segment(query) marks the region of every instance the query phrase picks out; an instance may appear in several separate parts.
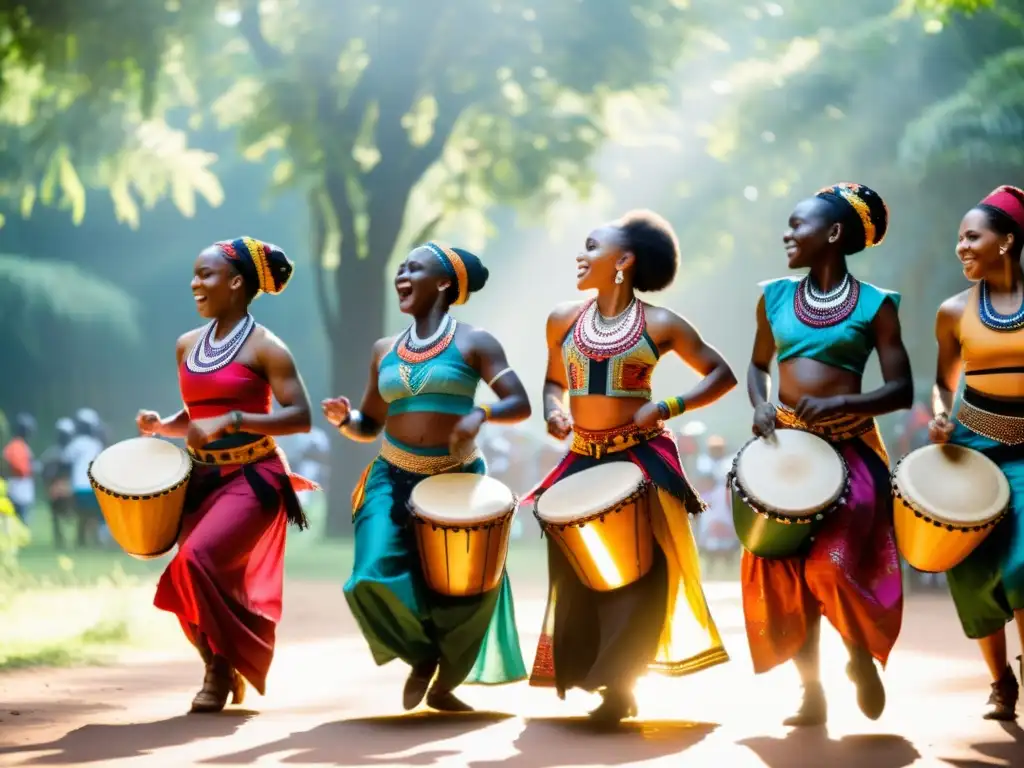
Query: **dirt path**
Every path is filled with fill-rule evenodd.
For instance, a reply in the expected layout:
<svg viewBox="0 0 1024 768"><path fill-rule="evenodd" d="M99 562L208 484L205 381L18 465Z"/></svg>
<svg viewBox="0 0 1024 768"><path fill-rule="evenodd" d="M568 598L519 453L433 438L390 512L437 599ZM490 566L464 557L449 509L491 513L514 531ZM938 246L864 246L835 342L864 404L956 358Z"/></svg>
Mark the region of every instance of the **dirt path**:
<svg viewBox="0 0 1024 768"><path fill-rule="evenodd" d="M1024 766L1024 732L983 721L977 716L988 694L984 671L970 643L962 638L948 598L915 598L909 602L904 633L886 674L890 706L880 722L868 722L856 711L852 688L843 675L844 652L834 634L825 636L826 686L832 699L830 728L791 732L778 723L795 705L798 691L793 671L786 669L755 679L750 672L736 585L710 585L709 598L734 662L685 680L642 680L638 691L642 719L613 734L593 734L582 717L593 702L582 694L561 703L551 692L522 685L464 690L465 698L488 714L447 718L427 713L401 714L399 698L404 672L399 664L376 668L353 625L337 584L290 584L279 650L266 699L253 695L242 708L211 717L182 715L201 678L201 668L183 646L181 657L133 657L114 667L10 673L0 676L0 765L208 766L225 765L352 766L467 766L471 768L545 768L610 765L752 767L902 768L910 765ZM517 615L527 659L531 659L542 607L542 590L528 585L517 589Z"/></svg>

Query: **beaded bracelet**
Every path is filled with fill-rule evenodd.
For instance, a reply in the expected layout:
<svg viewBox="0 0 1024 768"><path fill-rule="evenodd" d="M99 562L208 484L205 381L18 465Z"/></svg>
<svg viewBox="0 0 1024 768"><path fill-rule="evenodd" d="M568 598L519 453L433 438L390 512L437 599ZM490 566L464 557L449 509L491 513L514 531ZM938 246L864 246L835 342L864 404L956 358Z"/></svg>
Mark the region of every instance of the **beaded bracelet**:
<svg viewBox="0 0 1024 768"><path fill-rule="evenodd" d="M672 397L658 403L658 407L664 419L673 418L685 412L686 408L685 400L681 397Z"/></svg>

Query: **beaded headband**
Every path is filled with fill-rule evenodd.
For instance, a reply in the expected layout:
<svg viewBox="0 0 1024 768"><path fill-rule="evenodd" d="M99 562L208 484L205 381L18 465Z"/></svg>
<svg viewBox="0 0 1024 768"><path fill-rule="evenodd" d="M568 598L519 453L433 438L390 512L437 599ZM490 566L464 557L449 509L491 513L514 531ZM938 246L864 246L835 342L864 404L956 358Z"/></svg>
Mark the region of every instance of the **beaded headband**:
<svg viewBox="0 0 1024 768"><path fill-rule="evenodd" d="M1002 212L1014 221L1020 228L1024 230L1024 204L1020 199L1024 194L1020 189L1006 185L999 187L982 200L980 204L989 206Z"/></svg>
<svg viewBox="0 0 1024 768"><path fill-rule="evenodd" d="M852 207L862 224L865 235L865 247L869 248L880 244L884 238L879 238L876 242L876 228L872 220L869 206L860 193L867 188L860 184L849 182L841 182L832 186L821 189L817 194L818 197L830 196L840 198Z"/></svg>
<svg viewBox="0 0 1024 768"><path fill-rule="evenodd" d="M457 297L454 303L458 305L467 302L469 295L469 281L467 269L461 257L451 249L431 241L425 244L439 259L445 269L456 282L457 290Z"/></svg>
<svg viewBox="0 0 1024 768"><path fill-rule="evenodd" d="M231 241L220 241L215 244L227 259L241 264L247 261L252 265L257 288L256 295L263 292L274 296L283 290L284 285L278 287L271 272L268 254L269 246L250 237L244 237Z"/></svg>

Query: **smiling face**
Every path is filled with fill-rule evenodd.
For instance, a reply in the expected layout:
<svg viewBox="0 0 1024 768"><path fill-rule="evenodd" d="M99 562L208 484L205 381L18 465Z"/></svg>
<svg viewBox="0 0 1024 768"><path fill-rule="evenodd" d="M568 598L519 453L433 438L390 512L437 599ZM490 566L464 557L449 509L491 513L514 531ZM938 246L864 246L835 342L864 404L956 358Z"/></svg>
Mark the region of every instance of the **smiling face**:
<svg viewBox="0 0 1024 768"><path fill-rule="evenodd" d="M990 275L1003 272L1005 268L1005 254L1012 246L1013 236L1000 234L992 228L988 214L983 210L975 208L969 211L962 220L959 231L956 253L966 278L972 281L980 281Z"/></svg>
<svg viewBox="0 0 1024 768"><path fill-rule="evenodd" d="M223 314L232 307L234 303L243 298L245 288L243 278L229 263L216 246L211 246L200 253L196 260L191 286L198 313L205 318L213 318Z"/></svg>
<svg viewBox="0 0 1024 768"><path fill-rule="evenodd" d="M633 263L633 255L623 249L623 240L621 230L613 223L598 228L591 232L585 240L584 249L577 255L577 286L581 290L614 286L617 270L626 269Z"/></svg>
<svg viewBox="0 0 1024 768"><path fill-rule="evenodd" d="M400 310L404 313L418 317L427 314L452 283L452 279L442 265L438 256L430 248L420 247L413 250L399 266L394 283L398 297Z"/></svg>
<svg viewBox="0 0 1024 768"><path fill-rule="evenodd" d="M794 269L811 266L822 252L838 241L840 233L838 225L832 222L830 216L831 210L828 203L818 198L810 198L799 203L790 216L787 230L783 233L783 242L788 258L789 268Z"/></svg>

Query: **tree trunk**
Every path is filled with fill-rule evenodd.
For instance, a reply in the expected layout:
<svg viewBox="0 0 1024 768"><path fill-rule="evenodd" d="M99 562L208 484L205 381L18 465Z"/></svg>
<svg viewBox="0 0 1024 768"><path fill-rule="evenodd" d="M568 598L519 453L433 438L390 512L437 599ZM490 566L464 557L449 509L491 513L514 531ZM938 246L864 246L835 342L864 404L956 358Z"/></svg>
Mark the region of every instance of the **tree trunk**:
<svg viewBox="0 0 1024 768"><path fill-rule="evenodd" d="M386 261L371 257L364 260L357 259L353 249L346 249L339 267L337 314L337 325L330 329L329 338L331 361L331 396L345 395L358 407L367 383L372 345L385 335L385 298L387 294L383 271ZM351 534L352 529L351 494L361 474L378 450L378 443L357 443L339 435L331 444L330 470L326 532L327 538L337 538Z"/></svg>

